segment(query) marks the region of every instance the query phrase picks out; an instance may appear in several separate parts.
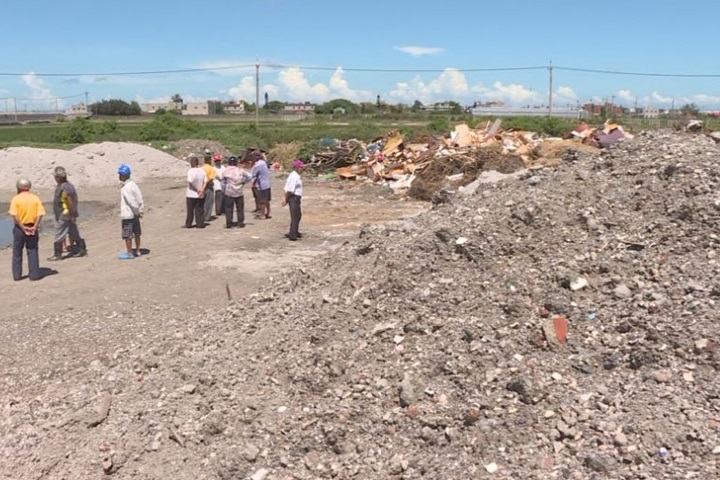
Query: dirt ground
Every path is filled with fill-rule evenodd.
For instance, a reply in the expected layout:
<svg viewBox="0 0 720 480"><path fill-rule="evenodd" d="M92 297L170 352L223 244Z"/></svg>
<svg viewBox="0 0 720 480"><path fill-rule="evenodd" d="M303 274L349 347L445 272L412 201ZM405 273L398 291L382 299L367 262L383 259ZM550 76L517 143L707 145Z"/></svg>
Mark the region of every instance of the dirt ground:
<svg viewBox="0 0 720 480"><path fill-rule="evenodd" d="M389 190L357 183L326 182L306 177L301 230L305 235L299 242L291 242L284 238L289 222L288 208L280 208L283 174L277 174L273 179L272 220L256 220L248 211L254 208L251 192L246 192L246 228L225 229L224 218L215 219L207 229L182 229L185 213L184 181L176 179L165 179L141 184L147 208L143 223L142 247L151 250L147 256L128 261L117 260L117 256L125 248L120 236L116 187L79 192L82 200L107 203L107 210L89 220L79 219L80 234L87 240L89 255L83 258L71 258L58 262L45 261L52 253L52 231L48 229L41 233L40 247L41 267L58 271L37 282L13 281L10 271L11 249L0 250L0 263L6 270L0 274L0 296L4 301L0 313L0 351L12 350L18 336L32 338L41 335L51 340L54 328L62 329L61 325L35 325L32 319L69 311L106 310L111 313L128 305L171 305L180 309L198 310L221 307L227 303L227 284L235 301L258 290L274 274L341 246L349 238L355 236L363 223L376 223L414 215L427 208L426 204L394 197ZM114 324L113 329L133 329L132 324ZM51 199L52 192L39 192L44 199ZM42 342L44 348L53 348L53 341ZM8 200L13 192L0 192ZM77 339L78 347L89 339Z"/></svg>

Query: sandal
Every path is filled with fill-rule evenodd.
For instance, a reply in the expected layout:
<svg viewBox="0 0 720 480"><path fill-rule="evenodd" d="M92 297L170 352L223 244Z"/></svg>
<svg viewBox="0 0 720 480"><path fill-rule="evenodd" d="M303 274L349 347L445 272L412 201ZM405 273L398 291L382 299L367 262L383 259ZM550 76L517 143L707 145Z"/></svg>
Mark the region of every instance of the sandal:
<svg viewBox="0 0 720 480"><path fill-rule="evenodd" d="M118 257L119 260L128 260L133 259L136 257L133 255L129 254L126 252L119 254Z"/></svg>

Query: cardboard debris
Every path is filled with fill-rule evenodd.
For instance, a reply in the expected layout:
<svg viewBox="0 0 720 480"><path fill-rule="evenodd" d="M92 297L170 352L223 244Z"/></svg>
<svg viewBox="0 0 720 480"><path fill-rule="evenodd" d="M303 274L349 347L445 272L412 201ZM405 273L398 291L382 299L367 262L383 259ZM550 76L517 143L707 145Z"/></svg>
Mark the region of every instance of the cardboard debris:
<svg viewBox="0 0 720 480"><path fill-rule="evenodd" d="M464 123L456 125L452 131L441 137L431 137L427 143L414 143L406 144L403 135L395 130L367 144L357 140L342 141L334 139L322 139L317 142L318 148L312 159L308 162L310 167L321 172L333 171L340 179L350 180L363 179L374 182L388 182L394 192L408 191L419 198L428 198L446 185L464 186L470 183L484 171L492 170L507 174L526 168L539 168L557 165L568 150L592 152L632 137L621 126L609 121L597 129L585 123L580 124L562 138L547 137L536 132L501 129L501 120L491 122L484 122L473 128Z"/></svg>

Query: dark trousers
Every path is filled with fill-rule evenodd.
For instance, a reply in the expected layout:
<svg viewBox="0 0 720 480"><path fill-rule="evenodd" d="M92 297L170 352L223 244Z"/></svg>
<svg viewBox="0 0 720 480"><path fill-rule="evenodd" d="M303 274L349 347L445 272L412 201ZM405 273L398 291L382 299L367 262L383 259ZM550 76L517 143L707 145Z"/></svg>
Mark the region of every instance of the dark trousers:
<svg viewBox="0 0 720 480"><path fill-rule="evenodd" d="M226 219L226 224L228 227L232 226L233 214L233 209L237 210L237 225L244 225L244 197L242 196L235 198L224 196L224 207Z"/></svg>
<svg viewBox="0 0 720 480"><path fill-rule="evenodd" d="M213 203L213 190L211 186L204 191L204 221L208 222L212 219Z"/></svg>
<svg viewBox="0 0 720 480"><path fill-rule="evenodd" d="M215 216L219 216L223 213L224 209L224 195L222 191L218 190L214 192L215 199L214 197L215 207Z"/></svg>
<svg viewBox="0 0 720 480"><path fill-rule="evenodd" d="M251 187L255 204L255 211L258 212L259 210L258 194L258 190L257 187Z"/></svg>
<svg viewBox="0 0 720 480"><path fill-rule="evenodd" d="M301 196L291 194L289 197L288 202L290 213L290 225L289 238L293 239L297 239L299 236L299 227L300 221L302 217L301 206Z"/></svg>
<svg viewBox="0 0 720 480"><path fill-rule="evenodd" d="M186 204L187 212L185 224L186 228L191 228L193 223L193 216L195 220L196 226L200 227L204 226L204 210L205 198L186 198Z"/></svg>
<svg viewBox="0 0 720 480"><path fill-rule="evenodd" d="M15 225L13 229L13 243L12 266L12 272L14 280L20 280L22 276L22 271L23 249L27 251L29 274L29 280L40 280L39 254L38 247L39 239L37 231L33 236L27 236L21 228Z"/></svg>

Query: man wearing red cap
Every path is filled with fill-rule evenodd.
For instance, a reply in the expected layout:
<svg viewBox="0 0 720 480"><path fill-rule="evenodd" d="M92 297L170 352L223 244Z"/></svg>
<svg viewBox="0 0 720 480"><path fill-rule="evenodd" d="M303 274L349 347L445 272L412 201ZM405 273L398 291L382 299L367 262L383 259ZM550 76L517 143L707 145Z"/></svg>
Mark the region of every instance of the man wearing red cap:
<svg viewBox="0 0 720 480"><path fill-rule="evenodd" d="M286 181L284 188L284 199L281 206L289 205L290 215L291 216L289 233L285 236L291 241L295 241L303 236L299 231L299 226L302 215L301 208L301 200L303 192L302 185L302 180L300 174L305 167L305 163L298 159L292 162L292 170Z"/></svg>

